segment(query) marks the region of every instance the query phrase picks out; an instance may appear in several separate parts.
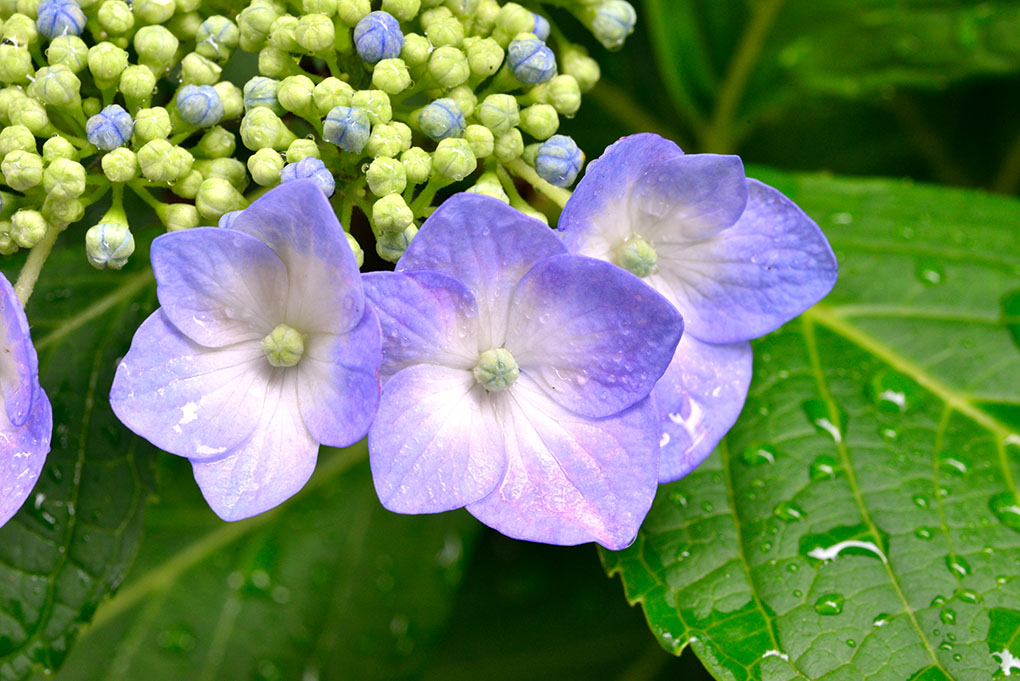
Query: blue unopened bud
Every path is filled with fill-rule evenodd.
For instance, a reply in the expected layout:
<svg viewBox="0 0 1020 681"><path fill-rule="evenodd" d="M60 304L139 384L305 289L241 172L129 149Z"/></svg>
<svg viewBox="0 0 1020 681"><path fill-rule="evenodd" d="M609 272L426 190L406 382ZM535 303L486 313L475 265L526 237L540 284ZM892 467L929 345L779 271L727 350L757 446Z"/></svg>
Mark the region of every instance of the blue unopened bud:
<svg viewBox="0 0 1020 681"><path fill-rule="evenodd" d="M132 116L119 105L113 104L105 108L97 114L88 119L86 129L89 142L100 149L108 151L127 145L133 132L134 124Z"/></svg>
<svg viewBox="0 0 1020 681"><path fill-rule="evenodd" d="M586 23L596 38L605 47L610 50L619 49L623 44L626 38L634 29L636 22L636 12L632 5L624 0L606 0L595 6L587 9L584 18Z"/></svg>
<svg viewBox="0 0 1020 681"><path fill-rule="evenodd" d="M52 39L62 35L80 35L84 29L86 23L86 19L82 10L78 3L73 0L43 0L38 7L36 23L37 30L46 37Z"/></svg>
<svg viewBox="0 0 1020 681"><path fill-rule="evenodd" d="M534 25L531 31L539 40L546 41L550 35L551 29L549 22L546 18L538 14L534 14Z"/></svg>
<svg viewBox="0 0 1020 681"><path fill-rule="evenodd" d="M325 120L323 128L323 139L349 152L360 153L364 148L369 138L371 126L369 117L363 110L353 107L337 106L330 111Z"/></svg>
<svg viewBox="0 0 1020 681"><path fill-rule="evenodd" d="M135 249L134 238L126 224L109 222L102 222L90 228L86 233L86 253L88 260L92 266L98 269L110 269L119 270L125 265Z"/></svg>
<svg viewBox="0 0 1020 681"><path fill-rule="evenodd" d="M534 85L548 81L557 74L555 56L551 49L538 39L512 40L507 49L507 62L515 78L523 83Z"/></svg>
<svg viewBox="0 0 1020 681"><path fill-rule="evenodd" d="M562 135L553 135L538 148L534 163L536 171L540 176L551 184L560 187L569 187L575 180L584 162L584 155L575 142L570 137Z"/></svg>
<svg viewBox="0 0 1020 681"><path fill-rule="evenodd" d="M354 32L354 40L356 49L360 57L369 64L374 64L383 59L399 57L402 49L404 37L397 19L385 11L376 11L370 13L357 22Z"/></svg>
<svg viewBox="0 0 1020 681"><path fill-rule="evenodd" d="M238 27L229 18L219 15L214 15L204 20L195 34L196 45L194 50L207 58L225 62L230 56L232 52L238 45L240 36Z"/></svg>
<svg viewBox="0 0 1020 681"><path fill-rule="evenodd" d="M464 131L466 124L464 116L456 102L449 98L442 98L434 101L419 111L417 122L423 133L432 139L437 141L452 137L459 137Z"/></svg>
<svg viewBox="0 0 1020 681"><path fill-rule="evenodd" d="M280 84L277 80L260 76L254 76L243 86L244 106L246 111L256 107L261 106L269 108L278 114L283 114L284 110L280 105L277 97L277 93Z"/></svg>
<svg viewBox="0 0 1020 681"><path fill-rule="evenodd" d="M284 167L281 173L281 184L300 179L308 178L314 180L319 187L327 197L331 196L335 189L335 180L333 176L320 159L313 157L307 157L298 162L290 164Z"/></svg>
<svg viewBox="0 0 1020 681"><path fill-rule="evenodd" d="M223 118L224 112L223 106L218 93L212 86L204 85L185 85L180 88L176 98L177 108L182 119L186 122L199 127L209 127L215 125Z"/></svg>

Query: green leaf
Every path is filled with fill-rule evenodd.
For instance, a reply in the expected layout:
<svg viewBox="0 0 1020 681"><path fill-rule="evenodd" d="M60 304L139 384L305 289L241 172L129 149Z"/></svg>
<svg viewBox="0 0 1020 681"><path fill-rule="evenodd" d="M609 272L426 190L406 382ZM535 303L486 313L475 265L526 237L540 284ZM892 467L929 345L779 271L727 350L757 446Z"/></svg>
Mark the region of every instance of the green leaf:
<svg viewBox="0 0 1020 681"><path fill-rule="evenodd" d="M619 553L601 552L606 570L621 577L629 600L641 603L652 630L664 647L677 653L690 645L717 679L988 679L1020 654L1020 490L1020 346L1015 335L1015 291L1020 290L1020 249L1016 236L1020 202L972 192L889 181L868 181L758 172L758 176L788 194L825 228L840 262L840 279L828 299L777 332L755 342L755 375L742 417L711 458L683 481L662 487L635 545Z"/></svg>
<svg viewBox="0 0 1020 681"><path fill-rule="evenodd" d="M90 267L80 249L53 253L26 311L39 357L41 383L53 405L53 444L42 475L26 505L0 531L0 681L28 679L36 670L54 670L61 665L80 625L90 620L99 602L120 583L136 552L144 507L153 485L152 465L154 450L122 428L109 407L107 397L117 359L126 351L131 337L155 297L149 271L99 272Z"/></svg>
<svg viewBox="0 0 1020 681"><path fill-rule="evenodd" d="M323 448L314 477L298 495L277 509L241 522L225 524L213 514L199 494L186 461L172 458L171 475L175 482L147 512L146 535L136 566L121 591L98 611L93 626L75 648L58 678L62 681L137 679L160 681L232 679L394 679L414 676L424 656L416 655L431 646L448 613L452 593L461 578L464 556L470 549L479 524L462 511L428 516L401 516L382 509L372 485L363 443L344 451Z"/></svg>

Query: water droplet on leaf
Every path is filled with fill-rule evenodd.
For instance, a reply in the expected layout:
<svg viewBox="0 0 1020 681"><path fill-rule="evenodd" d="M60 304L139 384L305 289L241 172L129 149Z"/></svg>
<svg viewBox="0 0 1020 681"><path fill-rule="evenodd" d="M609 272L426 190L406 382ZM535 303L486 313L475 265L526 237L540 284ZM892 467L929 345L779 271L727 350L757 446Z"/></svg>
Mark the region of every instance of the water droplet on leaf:
<svg viewBox="0 0 1020 681"><path fill-rule="evenodd" d="M840 614L843 610L844 598L841 594L836 593L832 593L821 596L817 599L814 605L815 610L820 614L828 616Z"/></svg>

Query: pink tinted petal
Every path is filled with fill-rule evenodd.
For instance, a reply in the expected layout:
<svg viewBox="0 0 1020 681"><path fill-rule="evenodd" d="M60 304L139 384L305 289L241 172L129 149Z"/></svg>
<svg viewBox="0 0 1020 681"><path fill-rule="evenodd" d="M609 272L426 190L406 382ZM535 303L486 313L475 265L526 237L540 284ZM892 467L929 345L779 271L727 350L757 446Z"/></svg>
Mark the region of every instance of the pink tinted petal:
<svg viewBox="0 0 1020 681"><path fill-rule="evenodd" d="M270 190L238 215L230 228L254 236L274 250L286 266L289 277L289 292L286 322L303 333L319 332L342 333L359 323L363 315L364 296L355 259L343 230L329 202L313 180L296 180Z"/></svg>
<svg viewBox="0 0 1020 681"><path fill-rule="evenodd" d="M369 434L370 461L376 489L383 506L393 511L404 513L429 513L455 509L482 498L492 490L502 477L506 464L502 433L493 410L493 398L504 399L506 394L492 396L476 383L470 371L420 363L399 371L384 386L378 414Z"/></svg>
<svg viewBox="0 0 1020 681"><path fill-rule="evenodd" d="M33 408L33 400L38 384L37 356L30 337L28 324L23 308L8 280L0 273L0 396L8 419L13 426L24 425Z"/></svg>
<svg viewBox="0 0 1020 681"><path fill-rule="evenodd" d="M151 259L158 284L157 292L164 314L179 331L195 342L208 347L220 347L243 341L259 340L283 320L288 275L283 263L271 249L254 237L230 230L207 227L174 232L157 237L153 242Z"/></svg>
<svg viewBox="0 0 1020 681"><path fill-rule="evenodd" d="M379 396L380 328L376 314L370 306L366 306L361 323L346 333L338 335L319 334L310 336L306 344L305 355L297 366L290 371L298 371L297 393L303 420L313 438L322 444L337 447L347 446L361 439L366 434L378 407Z"/></svg>
<svg viewBox="0 0 1020 681"><path fill-rule="evenodd" d="M535 266L520 282L513 295L506 347L514 356L521 370L545 390L547 395L564 407L586 416L603 417L620 411L645 398L670 362L683 328L683 320L672 305L638 278L605 261L570 255L549 257Z"/></svg>
<svg viewBox="0 0 1020 681"><path fill-rule="evenodd" d="M229 521L241 520L268 511L293 496L305 485L314 470L319 446L304 426L297 402L296 373L283 371L275 374L270 385L265 408L254 431L249 438L215 461L192 461L195 478L212 510L223 519Z"/></svg>
<svg viewBox="0 0 1020 681"><path fill-rule="evenodd" d="M477 194L461 193L446 200L424 224L397 265L397 271L429 270L450 276L464 284L474 297L478 306L481 344L489 347L500 346L505 339L507 309L513 288L524 274L542 258L567 252L556 236L547 226L493 198Z"/></svg>
<svg viewBox="0 0 1020 681"><path fill-rule="evenodd" d="M559 231L567 248L573 253L610 260L612 250L618 242L628 237L631 231L628 210L628 199L635 183L648 169L666 160L683 154L679 147L672 142L654 134L644 133L622 138L606 149L602 156L588 164L585 174L573 192L558 221Z"/></svg>
<svg viewBox="0 0 1020 681"><path fill-rule="evenodd" d="M40 474L50 448L52 425L52 415L50 403L44 391L36 384L32 410L20 426L15 426L8 421L4 414L0 412L0 528L19 510L29 496Z"/></svg>
<svg viewBox="0 0 1020 681"><path fill-rule="evenodd" d="M160 309L143 322L135 334L130 350L117 368L110 394L111 405L116 415L126 426L158 447L172 453L198 460L218 457L250 436L263 413L272 367L267 363L257 340L221 348L206 348L195 343L179 332Z"/></svg>
<svg viewBox="0 0 1020 681"><path fill-rule="evenodd" d="M752 371L752 350L749 342L719 345L704 343L686 334L680 342L673 360L652 392L660 417L662 431L659 482L664 483L682 478L702 462L711 452L737 419L745 402Z"/></svg>
<svg viewBox="0 0 1020 681"><path fill-rule="evenodd" d="M684 315L687 333L707 342L727 343L751 339L772 331L813 305L830 291L836 280L838 264L822 231L799 207L776 190L755 180L748 180L749 200L745 213L734 226L709 239L692 243L663 245L659 250L658 272L645 279L673 302Z"/></svg>
<svg viewBox="0 0 1020 681"><path fill-rule="evenodd" d="M366 295L378 314L383 337L381 376L384 380L398 371L412 364L425 362L470 369L478 361L478 311L473 297L464 285L448 276L432 272L374 272L363 275Z"/></svg>
<svg viewBox="0 0 1020 681"><path fill-rule="evenodd" d="M656 493L659 429L652 400L644 400L625 412L603 419L588 419L567 410L546 397L540 389L523 376L511 389L513 399L504 403L497 414L506 437L507 471L502 481L490 495L466 508L478 519L508 536L533 541L567 545L595 541L614 551L632 543Z"/></svg>
<svg viewBox="0 0 1020 681"><path fill-rule="evenodd" d="M651 167L635 184L629 202L631 231L657 247L660 242L687 241L707 238L733 225L743 213L748 200L748 189L743 165L739 157L708 154L694 154L675 157Z"/></svg>

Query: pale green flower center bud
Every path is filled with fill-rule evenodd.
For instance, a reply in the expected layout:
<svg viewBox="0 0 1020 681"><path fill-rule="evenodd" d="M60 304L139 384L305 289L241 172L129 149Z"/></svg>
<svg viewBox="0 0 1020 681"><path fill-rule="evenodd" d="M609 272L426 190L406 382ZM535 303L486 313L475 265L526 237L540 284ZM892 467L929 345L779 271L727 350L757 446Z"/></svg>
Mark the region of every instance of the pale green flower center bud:
<svg viewBox="0 0 1020 681"><path fill-rule="evenodd" d="M219 81L223 69L218 64L196 52L192 52L185 56L181 63L181 83L199 85L213 85Z"/></svg>
<svg viewBox="0 0 1020 681"><path fill-rule="evenodd" d="M46 56L51 67L60 64L68 67L73 72L77 74L87 65L88 47L80 37L73 35L64 35L53 39L46 50Z"/></svg>
<svg viewBox="0 0 1020 681"><path fill-rule="evenodd" d="M510 131L496 139L494 146L493 155L500 163L509 163L521 156L524 150L524 144L522 135L519 129L513 127Z"/></svg>
<svg viewBox="0 0 1020 681"><path fill-rule="evenodd" d="M51 163L59 158L72 159L76 157L77 151L73 144L63 137L58 135L48 138L43 145L43 160L47 163Z"/></svg>
<svg viewBox="0 0 1020 681"><path fill-rule="evenodd" d="M262 339L262 349L269 363L275 367L291 367L297 365L305 352L304 337L298 331L285 324L280 324Z"/></svg>
<svg viewBox="0 0 1020 681"><path fill-rule="evenodd" d="M366 172L366 177L369 187L373 194L380 197L402 192L406 186L406 171L401 162L393 158L381 156L372 161Z"/></svg>
<svg viewBox="0 0 1020 681"><path fill-rule="evenodd" d="M388 95L380 90L362 90L354 93L351 98L351 106L362 109L369 117L370 122L374 125L382 123L389 123L392 119L392 106Z"/></svg>
<svg viewBox="0 0 1020 681"><path fill-rule="evenodd" d="M213 86L220 98L224 112L222 121L232 120L238 118L244 112L243 103L243 95L241 89L236 85L229 81L220 81Z"/></svg>
<svg viewBox="0 0 1020 681"><path fill-rule="evenodd" d="M353 27L365 16L371 11L370 0L338 0L337 15L343 22L352 27Z"/></svg>
<svg viewBox="0 0 1020 681"><path fill-rule="evenodd" d="M377 233L381 234L385 232L398 233L402 232L413 223L414 218L413 213L403 198L400 194L391 194L381 198L373 204L372 213L372 223Z"/></svg>
<svg viewBox="0 0 1020 681"><path fill-rule="evenodd" d="M658 257L656 251L647 242L637 235L633 235L618 246L615 253L615 263L625 269L642 278L654 272Z"/></svg>
<svg viewBox="0 0 1020 681"><path fill-rule="evenodd" d="M428 61L429 55L432 49L432 45L427 38L421 35L413 33L405 35L400 57L409 67L419 67L423 65Z"/></svg>
<svg viewBox="0 0 1020 681"><path fill-rule="evenodd" d="M0 81L7 83L24 82L33 72L31 55L24 45L5 44L0 46Z"/></svg>
<svg viewBox="0 0 1020 681"><path fill-rule="evenodd" d="M354 93L353 86L335 77L327 77L314 87L313 98L317 112L323 116L337 106L349 106Z"/></svg>
<svg viewBox="0 0 1020 681"><path fill-rule="evenodd" d="M372 80L373 86L391 95L396 95L411 86L411 78L406 65L402 59L394 58L392 59L383 59L376 64L373 71Z"/></svg>
<svg viewBox="0 0 1020 681"><path fill-rule="evenodd" d="M409 21L418 15L421 5L421 0L383 0L382 5L382 10L387 12L392 15L400 21L404 22Z"/></svg>
<svg viewBox="0 0 1020 681"><path fill-rule="evenodd" d="M133 28L135 20L130 7L122 0L108 0L100 6L98 13L98 19L101 27L111 34L120 34L125 33Z"/></svg>
<svg viewBox="0 0 1020 681"><path fill-rule="evenodd" d="M475 124L467 127L464 134L464 138L468 141L476 158L485 158L492 155L494 148L494 136L490 129L480 125Z"/></svg>
<svg viewBox="0 0 1020 681"><path fill-rule="evenodd" d="M559 124L559 119L556 109L548 104L535 104L526 108L520 112L520 128L536 139L541 140L547 139L557 131Z"/></svg>
<svg viewBox="0 0 1020 681"><path fill-rule="evenodd" d="M412 147L401 154L400 160L404 166L407 179L409 183L415 184L419 184L427 180L431 173L432 167L432 159L428 152L419 147Z"/></svg>
<svg viewBox="0 0 1020 681"><path fill-rule="evenodd" d="M127 182L137 177L139 170L136 154L129 149L121 147L108 153L102 157L101 165L104 174L111 182Z"/></svg>
<svg viewBox="0 0 1020 681"><path fill-rule="evenodd" d="M477 160L468 141L461 138L448 138L441 141L437 146L433 160L433 170L446 178L456 181L460 181L476 170L477 166Z"/></svg>
<svg viewBox="0 0 1020 681"><path fill-rule="evenodd" d="M285 163L281 155L271 148L262 148L248 158L247 165L254 181L261 186L268 186L279 182L281 173Z"/></svg>
<svg viewBox="0 0 1020 681"><path fill-rule="evenodd" d="M504 348L494 348L483 352L472 372L476 381L490 392L501 392L511 387L519 377L519 367L511 353Z"/></svg>
<svg viewBox="0 0 1020 681"><path fill-rule="evenodd" d="M299 46L310 53L322 52L334 46L335 32L333 24L329 17L323 14L306 14L299 18L298 24L295 30L295 38Z"/></svg>
<svg viewBox="0 0 1020 681"><path fill-rule="evenodd" d="M291 143L286 150L286 159L288 163L296 163L306 158L311 157L321 159L321 153L316 142L313 140L305 138L300 138Z"/></svg>
<svg viewBox="0 0 1020 681"><path fill-rule="evenodd" d="M467 58L460 49L450 46L444 46L434 50L429 59L428 70L433 79L442 86L446 88L453 88L467 81L470 75L470 69Z"/></svg>

